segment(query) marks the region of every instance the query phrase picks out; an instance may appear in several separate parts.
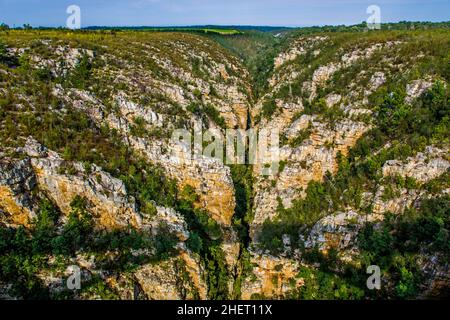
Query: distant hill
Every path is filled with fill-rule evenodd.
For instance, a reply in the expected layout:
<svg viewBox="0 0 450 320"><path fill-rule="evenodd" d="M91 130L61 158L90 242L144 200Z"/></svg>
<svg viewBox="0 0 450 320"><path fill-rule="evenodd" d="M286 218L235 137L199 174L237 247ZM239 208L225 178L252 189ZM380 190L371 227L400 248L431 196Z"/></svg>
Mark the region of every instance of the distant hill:
<svg viewBox="0 0 450 320"><path fill-rule="evenodd" d="M194 26L132 26L117 26L113 27L103 26L90 26L82 29L91 30L109 30L113 29L130 30L163 30L168 31L179 30L184 31L188 30L191 31L212 29L215 30L230 30L249 31L249 30L265 32L276 32L289 30L294 29L289 27L271 26L246 26L234 25L228 26L206 25L198 25Z"/></svg>

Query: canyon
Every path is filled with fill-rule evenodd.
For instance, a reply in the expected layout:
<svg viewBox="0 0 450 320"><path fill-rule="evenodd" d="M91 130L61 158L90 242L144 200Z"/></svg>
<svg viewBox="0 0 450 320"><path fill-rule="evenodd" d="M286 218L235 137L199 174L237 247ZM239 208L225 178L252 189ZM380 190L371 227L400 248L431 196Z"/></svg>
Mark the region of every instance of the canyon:
<svg viewBox="0 0 450 320"><path fill-rule="evenodd" d="M0 227L4 260L0 283L0 298L33 298L38 293L46 298L171 300L176 299L341 299L434 297L445 295L450 286L448 216L449 193L448 88L448 30L417 31L291 33L275 45L277 54L267 55L259 67L271 70L262 83L246 62L208 36L177 32L114 32L11 31L0 36L15 66L0 64L1 135L0 150ZM254 164L228 165L218 159L201 155L187 162L184 151L170 139L173 130L202 131L210 130L224 137L226 129L280 131L279 171L270 177L260 174L272 162L269 158ZM383 263L383 289L378 295L365 287L367 265ZM82 290L72 292L64 286L72 265L82 268ZM40 262L28 273L12 263L33 257ZM79 240L70 230L80 230L84 238Z"/></svg>

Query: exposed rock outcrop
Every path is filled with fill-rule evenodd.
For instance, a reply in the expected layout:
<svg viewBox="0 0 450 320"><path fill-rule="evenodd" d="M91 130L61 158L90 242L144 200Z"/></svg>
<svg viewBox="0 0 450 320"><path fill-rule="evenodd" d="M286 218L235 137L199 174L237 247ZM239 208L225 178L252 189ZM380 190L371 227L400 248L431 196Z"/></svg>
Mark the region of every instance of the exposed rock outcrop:
<svg viewBox="0 0 450 320"><path fill-rule="evenodd" d="M428 146L423 153L419 153L414 157L409 157L405 162L394 160L387 161L383 168L383 176L393 176L398 175L402 177L410 177L422 183L427 182L440 176L450 168L450 162L445 158L448 157L448 153L432 146Z"/></svg>
<svg viewBox="0 0 450 320"><path fill-rule="evenodd" d="M66 215L71 212L71 202L77 196L85 198L88 202L90 211L98 221L98 225L108 229L125 228L129 226L137 227L141 225L142 219L137 211L133 198L128 196L123 182L112 177L95 165L92 166L92 172L87 172L81 163L73 163L65 161L57 154L42 147L36 141L29 139L24 149L31 157L31 165L35 174L39 189L47 195L60 209ZM70 174L66 173L68 170Z"/></svg>
<svg viewBox="0 0 450 320"><path fill-rule="evenodd" d="M158 139L150 140L129 135L130 123L124 108L119 108L119 114L107 113L101 102L85 92L75 91L73 93L74 105L87 113L98 125L106 123L111 127L119 131L123 136L125 141L150 161L163 167L169 176L179 181L181 187L188 185L195 188L200 197L199 206L206 209L218 223L228 227L231 223L231 218L234 214L235 203L233 183L231 177L230 169L217 159L200 156L191 160L187 154L172 142ZM138 108L134 104L133 113L144 118L144 108ZM133 105L122 100L124 105ZM55 91L58 95L63 94L59 91ZM67 100L71 104L73 100Z"/></svg>
<svg viewBox="0 0 450 320"><path fill-rule="evenodd" d="M0 221L8 224L19 225L28 225L31 219L36 218L37 200L33 194L33 190L35 189L37 182L29 159L20 160L8 158L0 158Z"/></svg>
<svg viewBox="0 0 450 320"><path fill-rule="evenodd" d="M135 274L136 279L141 286L144 293L149 299L207 299L207 291L199 258L189 251L183 243L189 239L190 235L183 217L174 210L155 205L155 216L143 216L137 209L133 197L129 196L123 183L94 165L88 173L81 163L64 161L58 154L46 148L30 137L24 147L16 151L28 156L23 160L5 158L0 160L0 189L1 193L0 202L1 221L8 224L28 226L32 218L36 217L38 195L30 192L35 189L53 201L61 212L66 215L71 212L71 202L77 195L87 200L89 213L93 215L95 228L109 230L126 229L131 226L156 236L162 224L167 226L167 230L176 236L180 242L178 246L179 254L169 260L142 266ZM131 289L123 289L122 285L131 286L118 278L112 278L97 269L95 262L90 262L81 257L72 262L83 270L83 279L87 282L93 273L99 276L129 299L133 298ZM53 294L65 289L64 274L43 274L39 275ZM145 252L136 252L136 254L145 254Z"/></svg>
<svg viewBox="0 0 450 320"><path fill-rule="evenodd" d="M135 274L137 280L147 298L151 300L160 300L207 299L207 290L204 281L203 271L200 266L198 259L193 258L190 254L186 252L175 258L172 258L156 265L147 265L140 268Z"/></svg>
<svg viewBox="0 0 450 320"><path fill-rule="evenodd" d="M339 212L331 216L327 216L323 218L315 224L305 242L305 248L316 248L325 252L331 249L341 251L355 245L355 241L359 231L364 224L369 222L380 221L383 217L375 214L371 215L364 215L351 210L347 212Z"/></svg>
<svg viewBox="0 0 450 320"><path fill-rule="evenodd" d="M251 275L245 279L242 288L242 299L247 300L257 298L265 298L272 299L281 298L290 291L301 287L304 283L303 279L297 277L298 271L300 264L294 260L266 255L259 253L253 252L251 261L255 266Z"/></svg>
<svg viewBox="0 0 450 320"><path fill-rule="evenodd" d="M407 85L406 91L407 95L407 96L405 100L406 103L410 104L427 90L432 87L433 83L434 82L419 79L414 81Z"/></svg>

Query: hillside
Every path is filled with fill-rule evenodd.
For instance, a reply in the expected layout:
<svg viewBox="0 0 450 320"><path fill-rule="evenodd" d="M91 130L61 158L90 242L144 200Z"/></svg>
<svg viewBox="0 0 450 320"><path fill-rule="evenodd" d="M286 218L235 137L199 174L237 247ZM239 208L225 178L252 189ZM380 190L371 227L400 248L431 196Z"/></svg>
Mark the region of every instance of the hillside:
<svg viewBox="0 0 450 320"><path fill-rule="evenodd" d="M450 288L448 262L450 250L449 185L449 117L450 39L447 27L427 30L386 30L374 32L311 30L288 30L282 36L246 30L241 34L227 35L164 31L105 30L74 32L59 30L10 30L0 32L0 298L85 299L381 299L447 296ZM217 159L200 156L188 163L181 161L170 139L175 129L213 131L223 135L226 128L280 130L280 171L274 178L260 175L262 165L226 165ZM367 266L378 265L382 272L382 289L374 292L366 288ZM72 265L82 269L82 289L76 291L68 290L65 283Z"/></svg>

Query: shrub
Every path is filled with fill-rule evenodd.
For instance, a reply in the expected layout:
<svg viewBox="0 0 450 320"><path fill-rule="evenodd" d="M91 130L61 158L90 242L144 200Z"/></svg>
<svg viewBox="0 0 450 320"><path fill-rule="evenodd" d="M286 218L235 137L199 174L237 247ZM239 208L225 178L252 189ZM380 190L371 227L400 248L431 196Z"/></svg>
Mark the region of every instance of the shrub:
<svg viewBox="0 0 450 320"><path fill-rule="evenodd" d="M166 224L162 223L157 227L157 234L155 238L155 245L157 256L161 259L166 259L175 253L175 247L179 241L177 237L172 233Z"/></svg>
<svg viewBox="0 0 450 320"><path fill-rule="evenodd" d="M199 199L199 197L193 187L189 185L185 185L187 186L184 186L180 195L180 198L192 204L196 203Z"/></svg>
<svg viewBox="0 0 450 320"><path fill-rule="evenodd" d="M311 134L311 130L310 129L307 129L303 130L294 138L289 141L289 145L293 148L300 146L307 138L308 140Z"/></svg>
<svg viewBox="0 0 450 320"><path fill-rule="evenodd" d="M68 220L64 226L62 234L56 237L52 240L53 250L56 254L61 254L66 255L73 254L86 246L93 231L93 223L91 217L88 213L86 200L78 196L74 198L71 204L72 211L69 215Z"/></svg>
<svg viewBox="0 0 450 320"><path fill-rule="evenodd" d="M53 79L53 77L52 73L50 69L46 67L42 67L44 68L40 68L35 71L34 74L37 79L41 81L49 81Z"/></svg>
<svg viewBox="0 0 450 320"><path fill-rule="evenodd" d="M219 127L224 128L226 127L226 123L225 120L220 114L217 110L216 108L209 104L203 106L203 110L208 117L219 126Z"/></svg>
<svg viewBox="0 0 450 320"><path fill-rule="evenodd" d="M14 67L18 66L19 62L17 58L9 53L7 50L7 46L3 43L0 40L0 63L7 65L9 67Z"/></svg>
<svg viewBox="0 0 450 320"><path fill-rule="evenodd" d="M351 299L356 300L364 298L364 291L349 280L332 273L320 271L305 267L301 267L300 271L297 277L304 279L304 285L290 293L286 298L305 300L349 300Z"/></svg>
<svg viewBox="0 0 450 320"><path fill-rule="evenodd" d="M68 78L68 83L72 86L79 89L86 89L92 74L92 70L93 66L88 56L84 54Z"/></svg>
<svg viewBox="0 0 450 320"><path fill-rule="evenodd" d="M270 119L275 112L277 108L277 106L275 100L276 99L270 99L265 101L262 107L262 116L267 119Z"/></svg>
<svg viewBox="0 0 450 320"><path fill-rule="evenodd" d="M422 99L425 108L431 110L433 118L437 123L445 118L450 118L450 107L448 91L445 87L443 83L438 81L433 86L430 90L425 93Z"/></svg>
<svg viewBox="0 0 450 320"><path fill-rule="evenodd" d="M225 258L224 254L222 250L219 246L215 245L208 248L208 252L205 260L207 272L208 294L208 298L214 300L224 300L228 299L228 284L229 276Z"/></svg>

